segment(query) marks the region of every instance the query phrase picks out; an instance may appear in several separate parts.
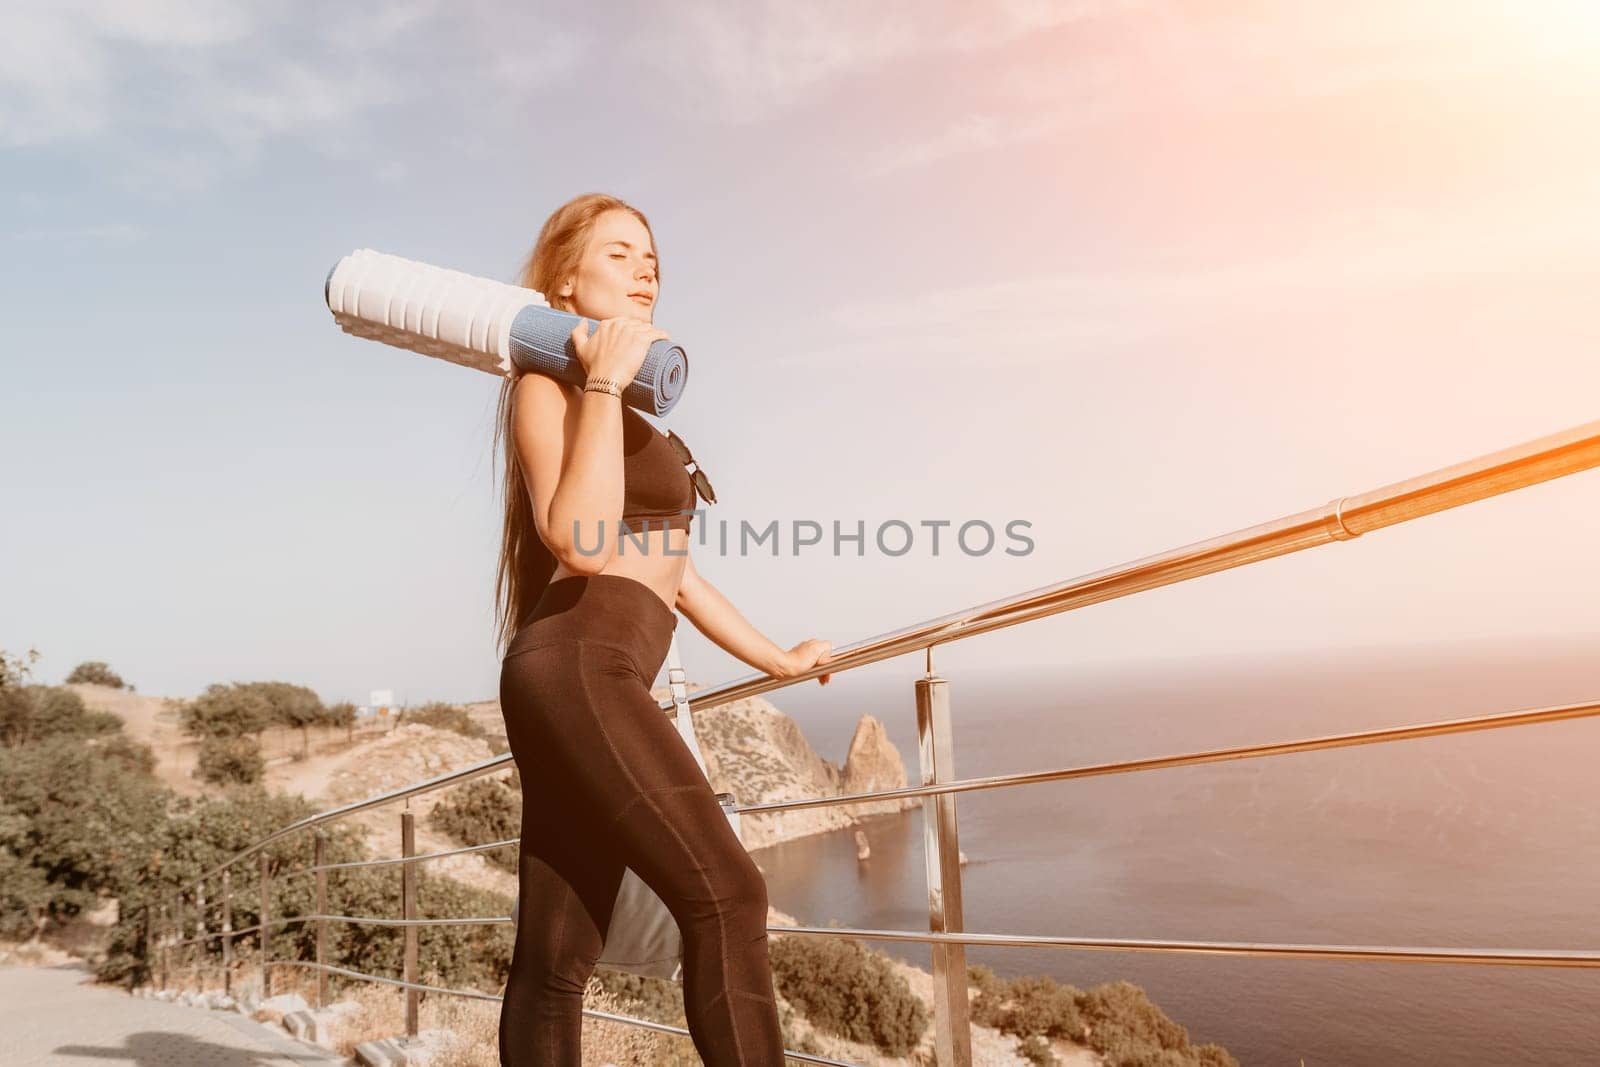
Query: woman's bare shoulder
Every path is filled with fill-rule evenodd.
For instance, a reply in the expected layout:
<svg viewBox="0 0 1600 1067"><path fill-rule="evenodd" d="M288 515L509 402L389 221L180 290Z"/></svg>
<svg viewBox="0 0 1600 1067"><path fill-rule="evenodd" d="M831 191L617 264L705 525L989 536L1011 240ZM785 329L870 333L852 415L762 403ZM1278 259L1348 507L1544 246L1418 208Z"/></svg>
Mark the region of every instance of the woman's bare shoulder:
<svg viewBox="0 0 1600 1067"><path fill-rule="evenodd" d="M518 376L513 387L519 401L528 400L532 402L548 404L557 403L566 406L577 392L576 387L545 374L532 372L527 372Z"/></svg>
<svg viewBox="0 0 1600 1067"><path fill-rule="evenodd" d="M544 374L526 373L518 378L513 388L514 401L518 422L531 422L536 424L563 423L573 413L580 393L575 387Z"/></svg>

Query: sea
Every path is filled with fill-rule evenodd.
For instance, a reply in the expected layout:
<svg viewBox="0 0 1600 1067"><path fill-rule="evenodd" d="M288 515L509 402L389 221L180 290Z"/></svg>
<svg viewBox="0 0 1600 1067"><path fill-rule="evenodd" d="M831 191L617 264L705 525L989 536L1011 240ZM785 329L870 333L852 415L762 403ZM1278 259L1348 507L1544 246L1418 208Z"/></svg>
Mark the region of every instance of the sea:
<svg viewBox="0 0 1600 1067"><path fill-rule="evenodd" d="M1600 719L1577 720L958 794L966 930L987 933L1281 943L1600 951ZM1062 663L1000 668L938 649L934 668L949 681L958 777L1032 771L1600 700L1600 634L1520 645L1427 646L1092 666ZM967 958L1007 977L1043 974L1083 989L1122 978L1136 983L1197 1042L1219 1042L1248 1067L1600 1065L1600 969L1283 959L1067 948L968 947ZM859 862L851 831L811 837L757 852L774 905L806 924L926 931L929 918L919 809L862 823L872 854ZM860 714L879 717L918 781L914 681L926 668L917 654L768 694L824 757L841 763ZM926 946L878 939L872 947L929 968Z"/></svg>

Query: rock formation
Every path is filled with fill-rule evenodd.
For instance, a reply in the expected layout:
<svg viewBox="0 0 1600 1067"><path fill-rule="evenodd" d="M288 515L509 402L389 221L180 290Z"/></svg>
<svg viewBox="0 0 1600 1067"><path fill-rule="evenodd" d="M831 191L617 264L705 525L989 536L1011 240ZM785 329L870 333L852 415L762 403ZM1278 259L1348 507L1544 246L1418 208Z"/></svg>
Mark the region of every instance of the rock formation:
<svg viewBox="0 0 1600 1067"><path fill-rule="evenodd" d="M850 744L843 769L816 754L794 721L763 698L752 697L694 714L697 732L713 789L732 793L740 805L903 788L908 784L905 766L880 721L870 715L862 716ZM741 815L741 832L745 846L752 851L804 836L853 827L866 817L920 807L919 798L892 800Z"/></svg>

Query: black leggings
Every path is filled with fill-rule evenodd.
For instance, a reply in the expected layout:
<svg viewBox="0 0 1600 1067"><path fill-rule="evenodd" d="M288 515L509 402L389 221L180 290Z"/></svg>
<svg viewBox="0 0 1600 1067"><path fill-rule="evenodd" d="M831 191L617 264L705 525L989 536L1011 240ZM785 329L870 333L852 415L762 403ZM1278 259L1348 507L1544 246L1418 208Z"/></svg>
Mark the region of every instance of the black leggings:
<svg viewBox="0 0 1600 1067"><path fill-rule="evenodd" d="M623 575L566 576L547 585L529 621L512 638L503 661L499 693L509 741L523 787L517 935L499 1025L501 1067L580 1067L582 992L597 963L625 867L630 867L657 893L677 921L684 945L682 988L688 1027L698 1054L710 1067L782 1067L783 1047L768 957L765 879L733 831L695 759L648 690L666 656L678 616L646 585Z"/></svg>

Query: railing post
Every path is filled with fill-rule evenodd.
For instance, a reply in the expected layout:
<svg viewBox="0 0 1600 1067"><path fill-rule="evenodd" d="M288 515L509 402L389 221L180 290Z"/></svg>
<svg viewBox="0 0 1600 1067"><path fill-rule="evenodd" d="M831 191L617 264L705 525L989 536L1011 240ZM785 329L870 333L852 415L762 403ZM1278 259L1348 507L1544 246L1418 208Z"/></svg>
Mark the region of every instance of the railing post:
<svg viewBox="0 0 1600 1067"><path fill-rule="evenodd" d="M162 904L159 911L160 919L158 925L158 954L160 969L159 988L167 989L170 976L169 953L169 940L168 930L169 922L167 906Z"/></svg>
<svg viewBox="0 0 1600 1067"><path fill-rule="evenodd" d="M269 864L267 852L262 851L259 861L259 897L260 925L258 941L261 999L265 1000L271 996L269 965L268 967L270 904L269 899Z"/></svg>
<svg viewBox="0 0 1600 1067"><path fill-rule="evenodd" d="M931 933L964 931L955 795L946 793L922 797L925 864L929 898L929 927ZM933 944L932 951L935 1018L935 1054L938 1067L972 1067L965 946L960 944ZM930 651L928 673L915 682L921 777L923 786L954 780L949 681L932 674Z"/></svg>
<svg viewBox="0 0 1600 1067"><path fill-rule="evenodd" d="M142 934L141 952L152 979L154 975L154 967L151 959L152 931L152 924L150 910L147 904L142 910L139 921ZM131 967L128 972L128 990L131 994L136 987L138 976L138 971L136 967Z"/></svg>
<svg viewBox="0 0 1600 1067"><path fill-rule="evenodd" d="M196 906L197 926L196 935L199 939L197 943L198 957L198 991L203 993L205 989L205 977L208 970L209 943L206 939L206 901L203 879L196 884Z"/></svg>
<svg viewBox="0 0 1600 1067"><path fill-rule="evenodd" d="M181 890L174 895L175 948L177 952L177 969L186 983L189 969L189 953L186 946L181 943L184 939L185 933L183 895Z"/></svg>
<svg viewBox="0 0 1600 1067"><path fill-rule="evenodd" d="M231 868L225 868L222 872L222 917L222 954L224 977L223 989L224 993L231 996L232 952Z"/></svg>
<svg viewBox="0 0 1600 1067"><path fill-rule="evenodd" d="M319 829L314 836L315 893L315 910L319 916L327 914L326 897L326 871L322 870L325 858L325 837ZM320 918L316 922L316 956L317 970L316 1003L319 1010L324 1007L326 994L327 974L322 968L326 963L326 921Z"/></svg>
<svg viewBox="0 0 1600 1067"><path fill-rule="evenodd" d="M404 931L403 977L406 982L417 983L418 941L418 927L406 924ZM416 920L416 875L414 862L407 862L402 865L402 895L403 919ZM419 991L408 987L405 991L406 1035L414 1038L418 1033ZM402 856L407 858L415 856L414 815L409 809L402 813Z"/></svg>

